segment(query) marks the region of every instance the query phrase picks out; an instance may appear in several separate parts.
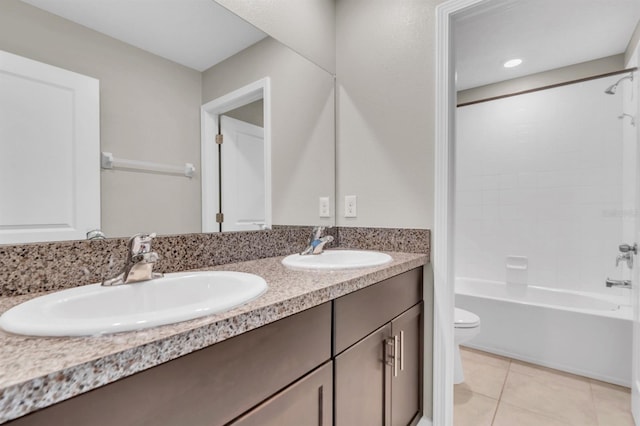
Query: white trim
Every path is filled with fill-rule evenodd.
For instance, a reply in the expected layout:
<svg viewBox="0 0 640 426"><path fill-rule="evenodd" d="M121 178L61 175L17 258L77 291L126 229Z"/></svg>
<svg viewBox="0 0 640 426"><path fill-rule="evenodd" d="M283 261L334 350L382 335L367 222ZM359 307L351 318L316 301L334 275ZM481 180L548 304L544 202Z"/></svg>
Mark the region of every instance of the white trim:
<svg viewBox="0 0 640 426"><path fill-rule="evenodd" d="M202 232L218 232L218 227L214 216L218 212L219 204L218 150L216 148L215 140L219 115L262 98L264 103L263 116L264 120L265 202L265 225L269 230L272 226L271 151L271 94L269 77L265 77L207 103L201 106L201 163L202 185Z"/></svg>
<svg viewBox="0 0 640 426"><path fill-rule="evenodd" d="M453 325L454 293L453 254L453 223L454 211L453 198L454 176L455 107L456 95L455 91L453 43L451 31L451 21L454 14L468 8L491 0L450 0L436 7L436 70L435 127L435 166L434 229L432 246L434 278L434 322L433 387L433 424L440 426L449 426L453 424L453 378L454 332Z"/></svg>

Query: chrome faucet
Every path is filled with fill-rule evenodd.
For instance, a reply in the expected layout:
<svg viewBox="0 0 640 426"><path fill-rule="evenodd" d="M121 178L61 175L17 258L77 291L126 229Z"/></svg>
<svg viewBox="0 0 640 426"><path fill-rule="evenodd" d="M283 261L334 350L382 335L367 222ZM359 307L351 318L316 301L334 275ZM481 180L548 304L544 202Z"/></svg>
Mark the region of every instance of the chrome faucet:
<svg viewBox="0 0 640 426"><path fill-rule="evenodd" d="M99 229L93 229L95 230L91 230L86 233L87 240L101 240L106 239L106 235Z"/></svg>
<svg viewBox="0 0 640 426"><path fill-rule="evenodd" d="M621 262L626 262L629 269L633 268L634 262L634 257L638 252L638 246L635 242L632 246L628 244L623 244L619 245L619 251L621 254L617 255L616 260L616 267L618 267ZM632 287L632 280L619 280L611 279L607 277L605 283L607 288L616 287L631 289Z"/></svg>
<svg viewBox="0 0 640 426"><path fill-rule="evenodd" d="M631 280L616 280L607 278L605 284L606 282L606 287L610 288L613 287L628 288L628 289L632 288L632 284Z"/></svg>
<svg viewBox="0 0 640 426"><path fill-rule="evenodd" d="M153 267L159 258L156 252L151 251L152 240L156 237L155 233L149 234L141 233L131 237L128 243L128 250L127 259L123 269L119 274L112 278L103 280L102 286L112 286L140 282L162 277L162 273L153 272Z"/></svg>
<svg viewBox="0 0 640 426"><path fill-rule="evenodd" d="M322 234L325 230L327 228L322 226L318 226L313 228L311 235L308 241L307 246L299 255L307 255L314 254L314 255L322 253L326 244L331 242L335 239L330 235L322 236Z"/></svg>

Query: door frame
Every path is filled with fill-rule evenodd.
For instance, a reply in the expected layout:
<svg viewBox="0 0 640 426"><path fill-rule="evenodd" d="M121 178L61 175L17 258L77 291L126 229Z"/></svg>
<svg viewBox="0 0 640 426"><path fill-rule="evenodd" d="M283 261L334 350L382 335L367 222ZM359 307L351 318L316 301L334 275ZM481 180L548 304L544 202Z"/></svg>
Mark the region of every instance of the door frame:
<svg viewBox="0 0 640 426"><path fill-rule="evenodd" d="M441 426L449 426L453 424L453 416L454 310L455 293L454 286L453 228L454 208L454 182L455 113L456 103L454 49L452 31L452 21L455 14L472 7L489 3L494 0L450 0L436 6L435 45L436 49L435 70L435 136L434 175L435 181L434 214L434 229L432 247L433 256L432 260L434 285L433 380L433 424Z"/></svg>
<svg viewBox="0 0 640 426"><path fill-rule="evenodd" d="M265 192L265 227L270 230L272 223L272 193L271 170L271 100L270 77L265 77L213 100L201 106L201 162L202 184L202 232L219 232L219 227L214 217L219 211L219 156L215 139L218 132L218 124L219 116L227 112L260 99L264 101L264 150Z"/></svg>
<svg viewBox="0 0 640 426"><path fill-rule="evenodd" d="M631 271L631 277L632 283L631 296L633 313L632 342L631 405L631 410L634 421L640 425L640 352L638 338L640 331L640 269L635 264ZM634 207L637 212L640 208L640 172L637 167L640 162L640 149L636 149L636 153L635 158L636 164L634 200ZM624 64L624 68L640 65L640 40L636 40L635 45L630 46L627 51L631 53ZM637 94L640 93L640 84L635 77L631 89L633 96L631 101L632 105L630 110L631 114L637 113L640 109L640 101ZM629 243L640 241L640 217L636 214L634 223L633 236L633 240ZM632 143L640 144L640 128L636 127L635 132L635 139ZM624 89L629 86L624 86L621 95L624 96L626 92ZM627 143L623 130L623 144ZM625 109L625 103L623 100L623 112Z"/></svg>

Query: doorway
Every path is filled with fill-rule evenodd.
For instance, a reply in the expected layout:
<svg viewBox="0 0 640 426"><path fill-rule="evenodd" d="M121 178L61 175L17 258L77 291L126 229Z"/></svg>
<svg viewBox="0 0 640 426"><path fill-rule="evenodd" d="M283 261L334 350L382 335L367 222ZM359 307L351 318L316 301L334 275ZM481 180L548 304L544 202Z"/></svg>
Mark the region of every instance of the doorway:
<svg viewBox="0 0 640 426"><path fill-rule="evenodd" d="M433 261L435 286L434 351L434 424L449 425L453 423L453 385L452 381L453 359L453 315L455 278L453 260L454 213L455 167L454 161L455 147L455 118L456 90L452 25L458 13L476 11L478 6L489 8L514 2L498 0L451 0L439 6L436 10L436 97L435 202L436 206L433 247ZM604 97L605 87L598 91ZM637 142L637 128L635 128L635 138ZM622 209L621 215L627 210ZM638 215L633 213L636 220Z"/></svg>
<svg viewBox="0 0 640 426"><path fill-rule="evenodd" d="M202 232L215 232L270 229L272 225L271 208L271 114L270 83L268 78L264 78L205 104L201 109L202 138L201 142L202 180Z"/></svg>

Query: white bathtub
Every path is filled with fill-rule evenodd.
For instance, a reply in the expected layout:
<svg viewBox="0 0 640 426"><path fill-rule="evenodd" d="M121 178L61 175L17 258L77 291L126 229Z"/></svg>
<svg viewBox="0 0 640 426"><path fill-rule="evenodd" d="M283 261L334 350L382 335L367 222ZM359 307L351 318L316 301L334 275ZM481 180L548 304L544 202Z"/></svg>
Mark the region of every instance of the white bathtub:
<svg viewBox="0 0 640 426"><path fill-rule="evenodd" d="M632 323L632 312L627 298L622 297L549 289L544 287L509 285L500 282L463 278L456 278L456 306L476 313L481 319L480 333L466 346L624 386L631 386Z"/></svg>

